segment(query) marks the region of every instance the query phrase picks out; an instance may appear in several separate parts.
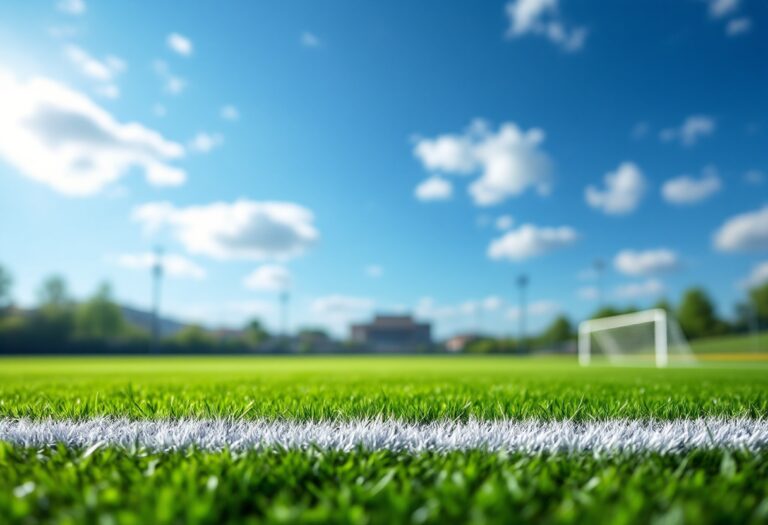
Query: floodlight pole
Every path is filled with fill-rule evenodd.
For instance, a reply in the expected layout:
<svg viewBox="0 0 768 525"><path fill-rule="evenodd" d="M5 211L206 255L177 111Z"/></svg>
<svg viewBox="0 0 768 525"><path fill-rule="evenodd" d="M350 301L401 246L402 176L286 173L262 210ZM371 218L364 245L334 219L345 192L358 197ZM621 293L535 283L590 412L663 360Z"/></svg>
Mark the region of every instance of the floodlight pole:
<svg viewBox="0 0 768 525"><path fill-rule="evenodd" d="M519 294L520 302L519 329L520 345L521 350L526 350L526 313L527 315L526 306L526 288L529 283L529 277L522 273L517 280L517 285L519 289L520 295Z"/></svg>
<svg viewBox="0 0 768 525"><path fill-rule="evenodd" d="M163 265L162 261L163 251L161 247L157 246L154 252L154 259L152 267L153 287L152 325L151 342L152 351L156 351L159 349L160 327L160 313L161 283L163 272Z"/></svg>

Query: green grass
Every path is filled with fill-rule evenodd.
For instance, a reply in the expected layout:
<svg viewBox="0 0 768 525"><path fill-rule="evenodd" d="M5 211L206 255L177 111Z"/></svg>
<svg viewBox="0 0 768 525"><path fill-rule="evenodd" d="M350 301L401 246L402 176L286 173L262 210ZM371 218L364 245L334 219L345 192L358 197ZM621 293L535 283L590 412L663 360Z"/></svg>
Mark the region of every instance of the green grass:
<svg viewBox="0 0 768 525"><path fill-rule="evenodd" d="M761 332L755 336L749 335L731 335L719 337L702 339L691 342L691 348L697 354L705 354L716 353L720 354L739 353L747 354L758 353L768 353L768 332Z"/></svg>
<svg viewBox="0 0 768 525"><path fill-rule="evenodd" d="M572 358L524 359L501 357L407 357L253 358L233 357L225 358L116 358L0 359L0 417L61 418L84 418L107 415L135 418L196 417L220 417L314 419L346 419L383 416L411 421L480 418L537 419L692 418L709 415L760 417L768 416L768 362L721 368L710 366L682 369L578 367Z"/></svg>
<svg viewBox="0 0 768 525"><path fill-rule="evenodd" d="M239 455L216 453L129 454L113 450L82 451L17 449L0 445L0 513L6 523L54 522L67 523L219 523L243 521L277 523L501 523L520 522L553 523L765 523L768 518L768 462L766 456L699 452L684 457L670 456L617 457L500 455L477 452L411 456L382 452L326 453L289 451L255 452Z"/></svg>
<svg viewBox="0 0 768 525"><path fill-rule="evenodd" d="M191 523L254 522L425 523L533 521L539 523L768 523L768 453L695 452L677 456L646 455L599 457L588 455L521 456L475 452L412 456L383 452L257 451L241 454L191 451L162 454L111 449L80 450L23 448L0 443L0 521L11 523ZM61 358L0 359L0 417L79 418L107 415L135 418L218 417L313 419L343 419L381 416L413 421L478 418L599 419L630 417L666 419L715 415L768 418L768 362L660 370L652 368L579 368L572 358L443 357L207 358Z"/></svg>

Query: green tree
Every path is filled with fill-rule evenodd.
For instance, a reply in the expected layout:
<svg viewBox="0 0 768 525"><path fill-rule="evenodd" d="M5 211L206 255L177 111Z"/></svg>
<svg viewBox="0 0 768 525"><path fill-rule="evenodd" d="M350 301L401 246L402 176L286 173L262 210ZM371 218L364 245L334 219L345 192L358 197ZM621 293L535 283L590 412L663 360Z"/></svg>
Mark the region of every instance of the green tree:
<svg viewBox="0 0 768 525"><path fill-rule="evenodd" d="M727 327L724 322L718 319L714 305L710 298L704 290L700 288L691 288L685 292L677 312L678 320L686 336L691 339L723 334L727 331Z"/></svg>
<svg viewBox="0 0 768 525"><path fill-rule="evenodd" d="M549 345L566 342L574 338L574 331L573 326L569 319L564 315L558 315L553 321L547 329L539 336L538 341L540 344Z"/></svg>
<svg viewBox="0 0 768 525"><path fill-rule="evenodd" d="M12 301L11 296L11 291L13 282L10 274L4 267L0 266L0 314L11 305Z"/></svg>
<svg viewBox="0 0 768 525"><path fill-rule="evenodd" d="M168 340L172 343L185 348L193 349L214 348L217 344L216 338L209 332L200 325L193 324L186 326Z"/></svg>
<svg viewBox="0 0 768 525"><path fill-rule="evenodd" d="M664 310L668 313L674 313L674 308L670 302L666 298L662 298L657 301L652 308Z"/></svg>
<svg viewBox="0 0 768 525"><path fill-rule="evenodd" d="M253 319L247 323L243 331L243 340L245 344L251 347L256 347L264 343L269 340L270 335L264 327L262 323L259 319Z"/></svg>
<svg viewBox="0 0 768 525"><path fill-rule="evenodd" d="M77 307L75 314L75 333L78 338L89 339L117 339L124 335L128 332L128 327L120 307L113 301L110 286L105 283L100 286L94 296Z"/></svg>
<svg viewBox="0 0 768 525"><path fill-rule="evenodd" d="M758 322L761 327L766 325L768 322L768 282L767 282L759 286L754 287L749 291L749 295L751 306L754 310L757 316Z"/></svg>
<svg viewBox="0 0 768 525"><path fill-rule="evenodd" d="M59 276L52 276L44 281L38 292L39 309L34 321L36 333L44 344L59 344L70 337L74 329L74 308L69 296L65 280Z"/></svg>

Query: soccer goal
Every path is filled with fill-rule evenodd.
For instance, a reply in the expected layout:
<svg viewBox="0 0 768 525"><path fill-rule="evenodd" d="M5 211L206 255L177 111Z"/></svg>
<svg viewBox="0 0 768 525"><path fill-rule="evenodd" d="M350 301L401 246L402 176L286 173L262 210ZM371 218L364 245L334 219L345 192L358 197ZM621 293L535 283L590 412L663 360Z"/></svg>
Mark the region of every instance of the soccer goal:
<svg viewBox="0 0 768 525"><path fill-rule="evenodd" d="M672 362L676 364L692 364L695 360L685 337L677 321L663 309L653 309L634 313L584 321L579 325L579 343L578 352L580 365L585 366L590 364L595 356L603 356L611 363L655 362L657 367L666 367Z"/></svg>

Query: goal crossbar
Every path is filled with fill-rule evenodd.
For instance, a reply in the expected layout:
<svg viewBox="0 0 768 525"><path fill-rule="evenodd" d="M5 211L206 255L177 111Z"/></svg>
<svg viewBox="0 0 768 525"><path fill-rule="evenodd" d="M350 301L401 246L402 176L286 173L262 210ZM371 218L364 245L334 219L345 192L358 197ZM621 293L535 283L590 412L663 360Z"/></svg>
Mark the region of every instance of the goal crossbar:
<svg viewBox="0 0 768 525"><path fill-rule="evenodd" d="M582 366L589 366L591 359L591 334L597 332L645 323L654 323L654 342L656 366L665 368L668 364L668 342L667 331L668 327L667 312L662 309L652 309L639 312L618 315L605 318L582 321L579 326L579 342L578 351L579 361Z"/></svg>

